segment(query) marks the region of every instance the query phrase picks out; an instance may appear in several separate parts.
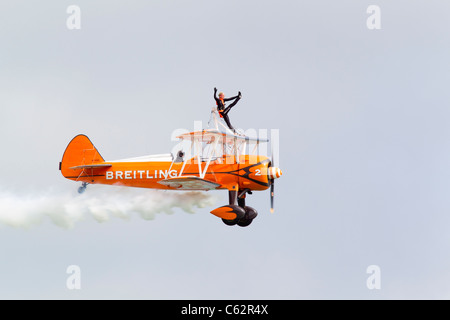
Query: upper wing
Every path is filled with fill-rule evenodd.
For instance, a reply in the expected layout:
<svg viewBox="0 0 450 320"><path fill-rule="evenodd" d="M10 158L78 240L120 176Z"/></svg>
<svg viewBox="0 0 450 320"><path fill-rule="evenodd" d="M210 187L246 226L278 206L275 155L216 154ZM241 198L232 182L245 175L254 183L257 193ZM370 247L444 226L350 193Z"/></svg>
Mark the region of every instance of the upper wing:
<svg viewBox="0 0 450 320"><path fill-rule="evenodd" d="M206 191L216 189L221 186L221 185L211 181L204 179L202 179L196 176L185 176L181 177L178 177L165 179L157 182L163 185L173 188L181 190L202 190Z"/></svg>
<svg viewBox="0 0 450 320"><path fill-rule="evenodd" d="M208 130L197 131L186 133L176 137L179 139L204 142L210 143L218 139L222 143L226 143L228 144L233 143L236 139L237 141L258 142L268 142L268 139L256 138L249 137L244 135L227 133L212 129L206 129Z"/></svg>

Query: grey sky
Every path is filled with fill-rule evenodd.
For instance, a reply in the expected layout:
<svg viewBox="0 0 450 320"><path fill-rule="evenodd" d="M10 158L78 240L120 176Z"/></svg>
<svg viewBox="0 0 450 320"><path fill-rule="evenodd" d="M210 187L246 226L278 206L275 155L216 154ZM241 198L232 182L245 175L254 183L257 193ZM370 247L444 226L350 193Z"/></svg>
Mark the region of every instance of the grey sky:
<svg viewBox="0 0 450 320"><path fill-rule="evenodd" d="M92 2L79 0L31 4L27 1L1 1L0 6L0 128L2 147L0 189L22 196L76 190L78 185L63 178L57 169L66 145L77 133L86 133L107 160L170 151L174 143L169 139L174 128L192 129L195 120L208 121L214 86L231 96L241 90L243 98L229 115L236 127L280 129L280 153L283 176L276 184L276 214L269 214L269 192L254 193L247 202L260 213L249 228L228 227L208 212L214 208L198 209L195 215L176 209L173 215L159 215L150 222L135 216L130 220L113 219L102 224L87 218L70 230L60 229L49 221L26 230L0 226L0 298L280 299L343 299L450 298L449 227L450 153L448 148L450 91L446 88L450 79L449 2L439 1L163 1ZM66 267L72 264L81 266L82 290L72 292L66 288ZM66 29L66 8L74 3L81 8L81 30ZM367 9L372 3L381 6L381 30L366 29ZM381 267L381 290L369 290L366 285L368 265ZM219 206L226 202L226 192L216 192Z"/></svg>

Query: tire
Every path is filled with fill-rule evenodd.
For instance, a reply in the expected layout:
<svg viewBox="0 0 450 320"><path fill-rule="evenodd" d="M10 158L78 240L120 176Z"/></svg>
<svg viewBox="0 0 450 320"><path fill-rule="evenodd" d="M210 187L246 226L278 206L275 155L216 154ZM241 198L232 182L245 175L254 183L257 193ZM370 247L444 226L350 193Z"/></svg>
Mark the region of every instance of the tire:
<svg viewBox="0 0 450 320"><path fill-rule="evenodd" d="M232 226L237 224L239 219L230 220L222 219L223 223L229 226Z"/></svg>
<svg viewBox="0 0 450 320"><path fill-rule="evenodd" d="M259 214L257 212L254 208L247 206L244 207L245 212L245 216L238 221L237 224L242 227L246 227L250 225L255 217Z"/></svg>
<svg viewBox="0 0 450 320"><path fill-rule="evenodd" d="M252 220L255 219L258 214L256 210L254 208L247 206L244 207L245 212L245 216L244 219L248 219Z"/></svg>
<svg viewBox="0 0 450 320"><path fill-rule="evenodd" d="M241 219L237 222L238 226L242 227L246 227L250 225L252 223L253 219L248 219L242 218L244 219Z"/></svg>

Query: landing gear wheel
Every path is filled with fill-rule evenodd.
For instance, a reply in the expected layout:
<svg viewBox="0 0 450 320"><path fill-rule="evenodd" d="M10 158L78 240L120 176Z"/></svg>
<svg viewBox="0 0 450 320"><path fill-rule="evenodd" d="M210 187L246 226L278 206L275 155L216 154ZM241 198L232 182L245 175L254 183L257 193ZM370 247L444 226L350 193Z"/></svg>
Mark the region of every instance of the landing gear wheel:
<svg viewBox="0 0 450 320"><path fill-rule="evenodd" d="M78 193L81 194L85 192L86 190L86 188L88 184L89 183L83 182L81 187L78 188Z"/></svg>
<svg viewBox="0 0 450 320"><path fill-rule="evenodd" d="M238 226L242 227L246 227L250 225L252 223L253 219L249 219L243 218L244 219L240 219L237 223Z"/></svg>
<svg viewBox="0 0 450 320"><path fill-rule="evenodd" d="M238 219L230 220L222 219L223 223L229 226L232 226L237 224L238 223Z"/></svg>
<svg viewBox="0 0 450 320"><path fill-rule="evenodd" d="M255 217L256 219L257 213L257 212L254 208L247 206L246 205L243 209L245 210L245 216L237 222L238 225L242 227L244 227L249 226L252 222Z"/></svg>
<svg viewBox="0 0 450 320"><path fill-rule="evenodd" d="M247 206L244 207L245 212L245 216L244 218L252 220L255 219L258 214L256 210L254 208Z"/></svg>

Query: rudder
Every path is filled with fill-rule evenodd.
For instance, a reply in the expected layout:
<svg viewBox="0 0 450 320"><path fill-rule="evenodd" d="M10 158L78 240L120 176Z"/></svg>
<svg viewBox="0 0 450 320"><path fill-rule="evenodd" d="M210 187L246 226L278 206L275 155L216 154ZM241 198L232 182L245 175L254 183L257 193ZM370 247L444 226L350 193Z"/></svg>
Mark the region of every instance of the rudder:
<svg viewBox="0 0 450 320"><path fill-rule="evenodd" d="M60 163L60 169L63 176L66 177L73 176L74 172L71 167L103 163L104 159L103 158L87 136L83 134L79 134L72 139L66 148Z"/></svg>

